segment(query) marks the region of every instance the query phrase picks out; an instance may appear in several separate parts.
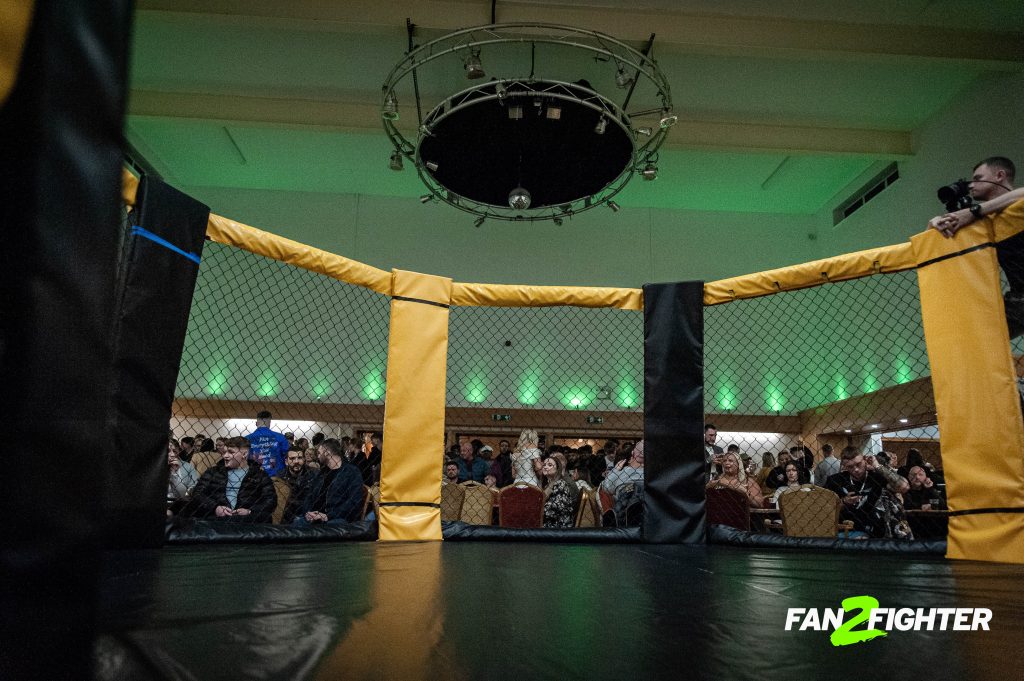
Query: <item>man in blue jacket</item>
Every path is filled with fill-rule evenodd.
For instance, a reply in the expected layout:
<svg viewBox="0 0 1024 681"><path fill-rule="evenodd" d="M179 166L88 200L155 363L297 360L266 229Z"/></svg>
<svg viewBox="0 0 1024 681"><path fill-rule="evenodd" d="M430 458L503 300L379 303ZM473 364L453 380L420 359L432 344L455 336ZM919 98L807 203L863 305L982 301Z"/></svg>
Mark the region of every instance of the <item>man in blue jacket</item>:
<svg viewBox="0 0 1024 681"><path fill-rule="evenodd" d="M259 412L256 417L257 430L246 436L251 445L250 453L251 459L259 464L267 475L272 477L283 471L285 467L285 459L290 446L284 435L270 429L271 421L271 413L265 410Z"/></svg>
<svg viewBox="0 0 1024 681"><path fill-rule="evenodd" d="M302 507L296 515L293 524L298 526L323 523L343 523L359 520L362 513L364 497L364 488L361 474L356 466L345 462L343 447L337 439L331 438L323 441L317 448L320 465L320 472L312 482L306 496Z"/></svg>

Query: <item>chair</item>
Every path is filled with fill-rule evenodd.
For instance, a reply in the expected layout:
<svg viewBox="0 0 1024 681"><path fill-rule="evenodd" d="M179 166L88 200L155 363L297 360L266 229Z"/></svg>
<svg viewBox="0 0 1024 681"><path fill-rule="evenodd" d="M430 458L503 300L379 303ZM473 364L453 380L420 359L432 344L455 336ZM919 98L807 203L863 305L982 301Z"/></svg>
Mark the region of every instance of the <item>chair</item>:
<svg viewBox="0 0 1024 681"><path fill-rule="evenodd" d="M441 521L456 521L460 519L463 504L465 495L465 488L456 484L443 484L441 488Z"/></svg>
<svg viewBox="0 0 1024 681"><path fill-rule="evenodd" d="M711 525L718 524L749 532L751 528L750 520L749 499L745 493L731 488L706 488L706 503L707 523Z"/></svg>
<svg viewBox="0 0 1024 681"><path fill-rule="evenodd" d="M601 514L598 506L596 490L587 490L585 489L580 492L579 504L575 520L575 527L596 527L600 526L601 518Z"/></svg>
<svg viewBox="0 0 1024 681"><path fill-rule="evenodd" d="M523 482L518 482L500 490L498 495L499 523L500 527L531 528L538 528L543 526L543 514L544 494L540 488Z"/></svg>
<svg viewBox="0 0 1024 681"><path fill-rule="evenodd" d="M476 525L493 525L494 492L488 487L475 481L468 481L460 484L464 489L464 498L459 519L467 524Z"/></svg>
<svg viewBox="0 0 1024 681"><path fill-rule="evenodd" d="M272 480L277 498L277 503L275 509L272 513L272 524L280 524L285 510L291 497L292 490L290 485L285 481L279 478L272 478Z"/></svg>
<svg viewBox="0 0 1024 681"><path fill-rule="evenodd" d="M614 498L603 486L599 486L597 499L601 520L601 526L616 526L616 522L614 512Z"/></svg>
<svg viewBox="0 0 1024 681"><path fill-rule="evenodd" d="M374 483L369 489L373 511L379 519L380 493L380 488L379 483Z"/></svg>
<svg viewBox="0 0 1024 681"><path fill-rule="evenodd" d="M798 490L783 494L779 498L779 505L782 521L783 536L796 537L823 537L834 538L840 529L846 536L854 524L850 521L839 522L841 504L838 496L830 490L815 486L807 486Z"/></svg>

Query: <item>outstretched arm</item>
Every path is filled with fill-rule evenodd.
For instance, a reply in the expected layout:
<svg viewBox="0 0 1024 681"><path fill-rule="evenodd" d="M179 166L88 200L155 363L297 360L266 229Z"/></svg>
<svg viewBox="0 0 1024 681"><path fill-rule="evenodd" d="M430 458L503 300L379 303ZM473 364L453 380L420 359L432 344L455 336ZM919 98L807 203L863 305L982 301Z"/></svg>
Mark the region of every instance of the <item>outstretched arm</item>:
<svg viewBox="0 0 1024 681"><path fill-rule="evenodd" d="M950 238L962 228L974 222L978 218L968 209L964 209L934 217L929 223L930 227L940 231L945 237ZM985 216L999 211L1024 198L1024 186L980 204L979 209L980 216Z"/></svg>

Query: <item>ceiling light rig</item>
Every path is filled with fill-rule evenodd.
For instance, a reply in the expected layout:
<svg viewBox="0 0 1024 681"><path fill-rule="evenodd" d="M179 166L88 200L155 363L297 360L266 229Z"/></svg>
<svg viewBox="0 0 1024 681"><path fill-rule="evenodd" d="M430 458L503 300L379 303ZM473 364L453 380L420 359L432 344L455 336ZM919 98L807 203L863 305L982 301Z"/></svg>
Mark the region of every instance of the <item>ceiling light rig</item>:
<svg viewBox="0 0 1024 681"><path fill-rule="evenodd" d="M403 158L410 162L429 191L427 196L477 216L478 228L487 219L511 221L550 221L559 226L563 219L603 204L619 212L613 199L636 174L649 181L658 177L658 151L675 121L668 82L652 57L653 34L641 51L605 34L566 26L526 22L495 24L456 31L417 47L412 46L413 25L408 23L409 51L393 68L382 86L381 116L386 134L394 147L388 167L401 171ZM418 89L422 80L443 92L446 81L453 93L427 102ZM414 102L416 121L401 121L399 101ZM459 85L451 76L460 63L463 76ZM629 108L635 98L640 105Z"/></svg>

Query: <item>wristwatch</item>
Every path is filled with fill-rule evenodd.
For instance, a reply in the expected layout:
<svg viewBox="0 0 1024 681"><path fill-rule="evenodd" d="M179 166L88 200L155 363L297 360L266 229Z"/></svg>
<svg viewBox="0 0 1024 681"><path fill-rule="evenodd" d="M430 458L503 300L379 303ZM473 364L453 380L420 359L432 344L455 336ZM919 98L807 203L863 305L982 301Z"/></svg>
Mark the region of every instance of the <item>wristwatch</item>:
<svg viewBox="0 0 1024 681"><path fill-rule="evenodd" d="M970 213L977 219L980 219L982 216L982 209L980 204L973 204L969 209Z"/></svg>

